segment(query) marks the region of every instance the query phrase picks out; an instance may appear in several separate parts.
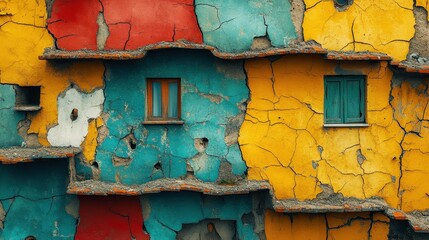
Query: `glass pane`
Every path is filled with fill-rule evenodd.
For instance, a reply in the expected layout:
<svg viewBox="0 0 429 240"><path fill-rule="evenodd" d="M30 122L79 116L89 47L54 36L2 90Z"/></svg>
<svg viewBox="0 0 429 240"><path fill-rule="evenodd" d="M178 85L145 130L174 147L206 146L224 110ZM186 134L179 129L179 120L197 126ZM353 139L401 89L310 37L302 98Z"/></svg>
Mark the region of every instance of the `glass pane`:
<svg viewBox="0 0 429 240"><path fill-rule="evenodd" d="M171 82L168 84L169 94L168 113L168 117L171 118L177 118L178 116L178 83L176 82Z"/></svg>
<svg viewBox="0 0 429 240"><path fill-rule="evenodd" d="M155 117L162 117L162 105L161 86L161 82L153 82L152 85L152 116Z"/></svg>

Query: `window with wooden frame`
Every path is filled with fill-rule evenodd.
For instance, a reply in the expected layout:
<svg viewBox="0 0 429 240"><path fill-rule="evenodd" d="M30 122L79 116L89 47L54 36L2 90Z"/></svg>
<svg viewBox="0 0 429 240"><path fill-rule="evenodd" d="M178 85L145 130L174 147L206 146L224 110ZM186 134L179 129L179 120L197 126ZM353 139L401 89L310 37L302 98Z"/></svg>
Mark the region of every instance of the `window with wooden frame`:
<svg viewBox="0 0 429 240"><path fill-rule="evenodd" d="M348 127L349 126L366 126L366 85L365 76L344 75L342 76L325 76L324 99L324 116L325 126L329 127L342 126Z"/></svg>
<svg viewBox="0 0 429 240"><path fill-rule="evenodd" d="M149 123L160 124L164 123L169 124L182 123L181 118L181 90L180 79L175 78L167 79L160 79L147 79L147 115L145 123Z"/></svg>

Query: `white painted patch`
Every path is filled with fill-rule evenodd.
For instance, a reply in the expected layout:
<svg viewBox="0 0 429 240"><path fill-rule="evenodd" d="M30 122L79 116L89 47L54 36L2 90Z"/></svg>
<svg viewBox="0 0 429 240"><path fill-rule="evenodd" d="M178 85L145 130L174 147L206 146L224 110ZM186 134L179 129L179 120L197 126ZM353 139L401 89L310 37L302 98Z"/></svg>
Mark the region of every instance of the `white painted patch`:
<svg viewBox="0 0 429 240"><path fill-rule="evenodd" d="M83 141L88 132L88 120L96 118L101 114L104 97L103 90L97 90L93 93L88 94L80 92L73 88L70 88L63 97L58 97L58 125L52 128L48 132L48 141L53 146L70 146L79 147ZM76 120L72 121L70 114L74 108L78 109L78 116Z"/></svg>

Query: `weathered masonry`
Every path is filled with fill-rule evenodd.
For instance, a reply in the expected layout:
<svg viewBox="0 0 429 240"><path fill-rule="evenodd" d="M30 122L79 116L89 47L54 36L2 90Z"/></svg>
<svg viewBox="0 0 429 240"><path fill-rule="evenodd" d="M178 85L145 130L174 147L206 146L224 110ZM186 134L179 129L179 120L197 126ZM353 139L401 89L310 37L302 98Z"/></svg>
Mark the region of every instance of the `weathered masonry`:
<svg viewBox="0 0 429 240"><path fill-rule="evenodd" d="M222 0L0 0L0 240L81 239L257 239L363 240L429 239L429 109L429 50L427 1L417 0L254 0L244 1Z"/></svg>

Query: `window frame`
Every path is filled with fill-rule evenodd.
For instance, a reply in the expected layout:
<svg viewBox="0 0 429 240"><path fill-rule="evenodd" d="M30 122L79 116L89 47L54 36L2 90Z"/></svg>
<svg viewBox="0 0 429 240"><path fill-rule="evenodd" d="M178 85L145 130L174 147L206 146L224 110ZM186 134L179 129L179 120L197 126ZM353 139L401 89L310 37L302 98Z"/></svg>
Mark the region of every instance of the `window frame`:
<svg viewBox="0 0 429 240"><path fill-rule="evenodd" d="M368 127L367 120L367 75L325 75L324 78L324 127ZM327 96L327 92L328 82L340 82L340 93L339 91L340 99L340 118L336 120L327 119L327 109L328 105ZM349 106L347 99L348 90L346 82L351 81L355 81L359 79L359 91L360 93L359 106L363 116L359 119L355 118L348 118L346 115L347 109Z"/></svg>
<svg viewBox="0 0 429 240"><path fill-rule="evenodd" d="M146 118L143 124L183 124L183 121L181 119L181 78L146 78ZM169 83L177 83L177 117L171 118L173 117L168 117L169 99L170 99L169 88ZM161 117L153 117L153 83L160 82L161 84Z"/></svg>

